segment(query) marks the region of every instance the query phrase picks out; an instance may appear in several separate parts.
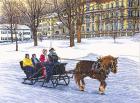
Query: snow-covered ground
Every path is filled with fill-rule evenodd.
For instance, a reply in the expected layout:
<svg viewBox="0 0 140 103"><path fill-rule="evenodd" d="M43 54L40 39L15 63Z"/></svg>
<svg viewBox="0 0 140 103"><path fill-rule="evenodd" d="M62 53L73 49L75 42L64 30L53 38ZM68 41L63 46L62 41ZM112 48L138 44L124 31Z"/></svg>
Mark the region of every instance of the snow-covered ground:
<svg viewBox="0 0 140 103"><path fill-rule="evenodd" d="M96 60L96 58L100 56L111 55L119 58L118 65L118 74L110 74L109 78L106 80L108 85L106 90L105 95L99 95L98 93L99 81L87 78L85 79L86 83L86 87L85 92L79 91L73 79L72 78L69 86L59 86L55 89L45 88L42 87L38 84L34 85L34 86L22 84L22 78L25 76L19 65L19 61L23 59L25 53L31 54L36 53L39 58L39 54L40 55L43 48L49 49L50 41L48 40L41 42L39 42L39 46L35 47L33 46L33 42L25 43L19 43L19 52L15 51L15 44L0 44L0 103L129 103L140 103L140 47L140 43L137 38L140 36L136 36L132 38L118 38L115 44L112 39L108 38L104 38L84 39L81 44L76 44L76 46L71 48L69 46L69 41L65 40L52 40L52 44L58 54L62 58L77 59L81 59ZM62 62L68 62L66 69L74 69L77 62L70 60L62 60Z"/></svg>

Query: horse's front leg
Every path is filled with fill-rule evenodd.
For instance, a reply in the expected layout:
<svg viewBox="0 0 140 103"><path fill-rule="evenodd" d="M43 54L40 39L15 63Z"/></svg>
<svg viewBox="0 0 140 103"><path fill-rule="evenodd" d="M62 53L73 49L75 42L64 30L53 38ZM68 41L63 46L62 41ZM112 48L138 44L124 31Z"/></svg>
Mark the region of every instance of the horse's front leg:
<svg viewBox="0 0 140 103"><path fill-rule="evenodd" d="M99 93L102 94L104 94L105 90L107 84L106 84L105 80L101 81L100 82Z"/></svg>

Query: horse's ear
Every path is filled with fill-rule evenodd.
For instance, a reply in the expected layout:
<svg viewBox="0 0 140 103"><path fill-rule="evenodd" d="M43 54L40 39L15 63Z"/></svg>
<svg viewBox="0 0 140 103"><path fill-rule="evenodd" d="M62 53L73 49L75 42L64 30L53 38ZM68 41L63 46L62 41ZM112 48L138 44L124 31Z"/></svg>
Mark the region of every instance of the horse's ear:
<svg viewBox="0 0 140 103"><path fill-rule="evenodd" d="M101 62L101 56L96 58L98 59L97 60Z"/></svg>
<svg viewBox="0 0 140 103"><path fill-rule="evenodd" d="M118 57L115 57L114 60L117 61L118 59Z"/></svg>

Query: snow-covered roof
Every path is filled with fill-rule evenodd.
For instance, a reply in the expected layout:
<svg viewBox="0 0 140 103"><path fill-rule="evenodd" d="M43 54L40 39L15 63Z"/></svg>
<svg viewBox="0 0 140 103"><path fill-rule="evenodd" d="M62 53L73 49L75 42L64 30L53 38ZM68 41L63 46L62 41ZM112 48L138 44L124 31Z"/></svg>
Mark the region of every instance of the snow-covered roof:
<svg viewBox="0 0 140 103"><path fill-rule="evenodd" d="M31 28L27 27L29 26L17 24L17 29L22 29L22 30L26 29L26 30ZM10 28L10 24L0 24L0 29L6 29Z"/></svg>

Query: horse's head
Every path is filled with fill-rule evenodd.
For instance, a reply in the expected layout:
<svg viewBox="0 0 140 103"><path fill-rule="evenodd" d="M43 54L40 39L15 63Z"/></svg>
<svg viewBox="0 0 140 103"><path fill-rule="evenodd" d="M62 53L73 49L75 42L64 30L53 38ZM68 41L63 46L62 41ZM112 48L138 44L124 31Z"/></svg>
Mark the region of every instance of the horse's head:
<svg viewBox="0 0 140 103"><path fill-rule="evenodd" d="M104 71L109 71L110 73L110 71L114 73L117 73L117 66L118 60L117 62L118 58L119 57L116 58L112 56L108 55L110 56L107 56L98 58L98 61L100 61L101 69L106 70Z"/></svg>
<svg viewBox="0 0 140 103"><path fill-rule="evenodd" d="M113 58L113 60L111 60L110 66L111 72L116 73L117 73L117 68L118 60L118 56L117 58Z"/></svg>

